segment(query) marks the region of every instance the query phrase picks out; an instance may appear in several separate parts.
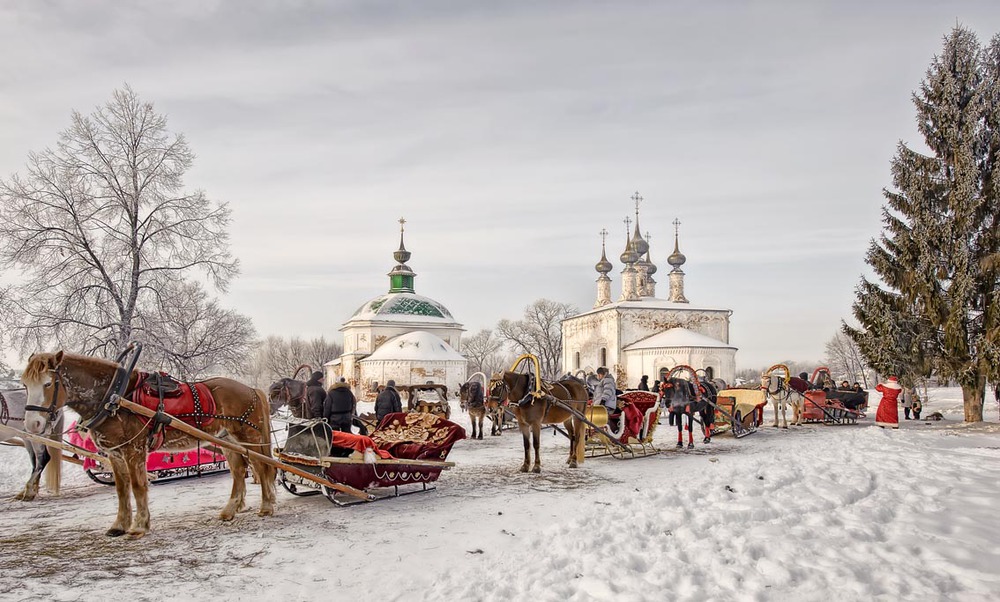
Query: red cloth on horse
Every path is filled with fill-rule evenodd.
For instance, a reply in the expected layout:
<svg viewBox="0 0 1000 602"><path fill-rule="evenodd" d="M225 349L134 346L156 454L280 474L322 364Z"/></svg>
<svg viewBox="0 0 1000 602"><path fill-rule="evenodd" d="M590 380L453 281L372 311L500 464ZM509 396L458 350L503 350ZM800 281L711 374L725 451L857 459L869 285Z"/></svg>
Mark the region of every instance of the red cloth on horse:
<svg viewBox="0 0 1000 602"><path fill-rule="evenodd" d="M163 397L164 411L188 424L199 428L208 425L213 421L216 410L216 404L214 398L208 388L203 383L194 383L193 387L197 392L197 404L192 389L192 385L187 383L179 383L180 393ZM147 375L139 372L139 381L140 385L135 388L132 398L133 402L156 411L159 405L160 399L158 393L141 384Z"/></svg>
<svg viewBox="0 0 1000 602"><path fill-rule="evenodd" d="M879 404L876 415L876 425L891 428L898 428L898 397L901 393L902 389L890 387L880 383L876 387L876 391L882 392L882 398Z"/></svg>
<svg viewBox="0 0 1000 602"><path fill-rule="evenodd" d="M338 431L333 431L332 442L332 446L349 449L353 449L363 454L366 449L372 449L381 459L391 459L394 457L388 452L379 448L369 436L360 435Z"/></svg>

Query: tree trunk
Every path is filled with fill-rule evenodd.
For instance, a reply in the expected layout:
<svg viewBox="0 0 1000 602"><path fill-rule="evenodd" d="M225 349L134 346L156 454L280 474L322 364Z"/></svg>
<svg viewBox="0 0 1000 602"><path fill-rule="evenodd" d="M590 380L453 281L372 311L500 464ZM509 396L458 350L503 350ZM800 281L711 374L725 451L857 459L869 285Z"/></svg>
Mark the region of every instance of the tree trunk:
<svg viewBox="0 0 1000 602"><path fill-rule="evenodd" d="M962 385L964 408L964 421L968 423L983 421L983 413L985 386L985 376L978 376L975 386Z"/></svg>

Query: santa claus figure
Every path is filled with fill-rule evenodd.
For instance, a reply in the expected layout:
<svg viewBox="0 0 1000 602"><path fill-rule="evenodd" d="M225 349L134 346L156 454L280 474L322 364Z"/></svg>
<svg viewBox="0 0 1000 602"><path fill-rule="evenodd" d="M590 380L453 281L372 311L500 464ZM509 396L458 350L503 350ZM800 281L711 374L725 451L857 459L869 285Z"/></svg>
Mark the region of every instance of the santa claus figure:
<svg viewBox="0 0 1000 602"><path fill-rule="evenodd" d="M890 376L886 383L881 383L876 386L876 391L882 392L882 398L878 406L875 423L880 427L898 429L898 398L902 391L902 387L899 384L896 376Z"/></svg>

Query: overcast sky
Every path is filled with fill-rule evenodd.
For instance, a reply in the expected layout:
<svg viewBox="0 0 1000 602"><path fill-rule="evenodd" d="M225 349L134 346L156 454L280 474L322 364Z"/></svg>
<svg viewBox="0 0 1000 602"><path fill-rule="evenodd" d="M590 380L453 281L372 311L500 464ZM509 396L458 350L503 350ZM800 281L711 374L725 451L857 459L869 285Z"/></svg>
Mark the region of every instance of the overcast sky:
<svg viewBox="0 0 1000 602"><path fill-rule="evenodd" d="M405 216L417 292L440 300L471 333L517 316L540 296L590 309L595 297L601 229L606 227L618 298L625 217L634 211L629 198L637 189L644 198L640 224L650 233L661 298L666 295L674 218L680 218L687 296L694 305L731 308L738 367L759 367L784 359L817 360L849 311L869 240L880 231L881 189L889 184L889 162L899 141L919 145L910 97L950 28L960 21L986 41L1000 30L1000 2L900 2L484 2L4 2L0 13L0 175L22 171L28 152L53 145L73 109L89 113L126 82L168 116L171 130L185 134L197 157L186 184L232 207L232 249L243 269L223 303L253 317L260 334L339 337L338 328L363 302L387 290L400 216Z"/></svg>

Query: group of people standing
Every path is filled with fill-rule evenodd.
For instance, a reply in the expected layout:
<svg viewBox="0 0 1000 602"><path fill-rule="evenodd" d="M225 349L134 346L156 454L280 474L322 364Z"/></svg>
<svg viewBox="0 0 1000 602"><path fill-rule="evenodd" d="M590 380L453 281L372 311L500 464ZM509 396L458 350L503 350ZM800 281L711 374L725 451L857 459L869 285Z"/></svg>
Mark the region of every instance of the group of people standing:
<svg viewBox="0 0 1000 602"><path fill-rule="evenodd" d="M357 400L345 378L341 378L327 389L324 385L324 374L320 371L314 371L306 383L306 401L309 417L324 417L333 430L350 433L352 425L357 417ZM375 404L376 424L380 422L385 415L402 411L401 397L395 386L394 380L389 380L383 390L378 394ZM365 429L362 425L360 434L366 434Z"/></svg>

